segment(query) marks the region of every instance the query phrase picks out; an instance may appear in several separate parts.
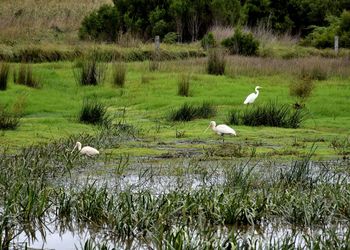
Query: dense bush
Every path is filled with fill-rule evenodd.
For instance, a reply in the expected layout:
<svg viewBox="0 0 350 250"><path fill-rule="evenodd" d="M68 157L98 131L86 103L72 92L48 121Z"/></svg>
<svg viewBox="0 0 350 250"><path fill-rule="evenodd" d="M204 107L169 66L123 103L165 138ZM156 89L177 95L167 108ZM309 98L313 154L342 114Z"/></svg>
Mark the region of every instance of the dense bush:
<svg viewBox="0 0 350 250"><path fill-rule="evenodd" d="M201 45L204 49L208 50L207 49L215 47L216 43L214 36L212 32L209 32L205 35L204 36L201 41Z"/></svg>
<svg viewBox="0 0 350 250"><path fill-rule="evenodd" d="M100 9L91 13L90 15L86 16L82 22L81 27L79 31L79 37L82 39L87 39L107 41L116 41L120 20L119 13L115 7L108 5L102 5Z"/></svg>
<svg viewBox="0 0 350 250"><path fill-rule="evenodd" d="M237 29L232 37L225 39L222 41L222 45L228 49L229 50L231 54L239 54L248 56L257 55L259 46L259 40L255 39L252 33L245 33L238 29Z"/></svg>
<svg viewBox="0 0 350 250"><path fill-rule="evenodd" d="M225 72L226 63L225 54L223 51L217 49L213 49L209 51L207 63L207 72L208 74L219 75L223 75Z"/></svg>
<svg viewBox="0 0 350 250"><path fill-rule="evenodd" d="M345 48L350 48L350 11L344 11L340 17L331 16L327 18L328 26L313 26L313 31L307 36L305 38L301 43L303 45L313 46L319 48L334 48L334 37L339 35L339 46Z"/></svg>

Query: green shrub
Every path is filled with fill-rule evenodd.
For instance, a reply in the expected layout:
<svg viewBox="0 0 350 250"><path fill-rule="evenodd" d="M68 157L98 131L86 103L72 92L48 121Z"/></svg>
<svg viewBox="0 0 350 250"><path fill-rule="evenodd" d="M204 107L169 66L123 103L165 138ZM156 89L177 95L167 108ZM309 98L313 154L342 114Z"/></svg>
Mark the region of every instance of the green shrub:
<svg viewBox="0 0 350 250"><path fill-rule="evenodd" d="M9 64L5 63L0 63L0 90L6 90L7 88L7 84L9 72L10 67Z"/></svg>
<svg viewBox="0 0 350 250"><path fill-rule="evenodd" d="M311 78L307 76L303 76L298 82L290 84L290 94L291 96L295 96L303 100L304 100L310 96L314 87L314 86L313 82Z"/></svg>
<svg viewBox="0 0 350 250"><path fill-rule="evenodd" d="M192 105L186 103L184 104L177 110L172 111L169 117L170 122L171 121L190 121L195 119L212 117L216 115L216 108L211 104L203 101L202 105L198 106Z"/></svg>
<svg viewBox="0 0 350 250"><path fill-rule="evenodd" d="M212 48L216 46L216 42L214 36L212 32L209 32L205 35L204 35L201 41L201 45L203 48L207 50L207 49Z"/></svg>
<svg viewBox="0 0 350 250"><path fill-rule="evenodd" d="M116 63L118 64L114 64L113 69L113 82L114 86L123 87L124 87L126 74L126 68L125 64L121 63Z"/></svg>
<svg viewBox="0 0 350 250"><path fill-rule="evenodd" d="M169 44L175 44L177 41L177 33L173 32L170 32L166 34L163 39L163 42Z"/></svg>
<svg viewBox="0 0 350 250"><path fill-rule="evenodd" d="M33 76L32 70L32 66L28 64L24 64L22 63L19 68L18 73L15 70L14 73L14 82L17 84L19 84L27 86L33 88L40 88L40 84L38 80Z"/></svg>
<svg viewBox="0 0 350 250"><path fill-rule="evenodd" d="M227 48L228 48L231 54L239 54L249 56L256 55L258 54L259 42L257 39L256 40L252 34L253 33L243 33L241 30L237 29L232 37L227 38L222 41L222 45Z"/></svg>
<svg viewBox="0 0 350 250"><path fill-rule="evenodd" d="M213 49L209 51L207 65L207 73L209 74L218 75L222 75L225 73L226 61L224 52L220 50L216 49Z"/></svg>
<svg viewBox="0 0 350 250"><path fill-rule="evenodd" d="M83 102L83 105L80 111L79 116L79 121L85 123L96 125L101 125L107 122L108 121L108 117L106 116L107 108L94 97L92 98L85 98Z"/></svg>
<svg viewBox="0 0 350 250"><path fill-rule="evenodd" d="M85 17L83 21L79 30L79 38L84 40L88 39L113 42L116 41L118 31L120 24L120 18L119 13L115 7L106 4L101 6L98 10L93 12L89 15Z"/></svg>
<svg viewBox="0 0 350 250"><path fill-rule="evenodd" d="M188 97L189 96L190 82L190 76L187 74L183 74L179 77L178 84L178 95L180 96L184 96Z"/></svg>

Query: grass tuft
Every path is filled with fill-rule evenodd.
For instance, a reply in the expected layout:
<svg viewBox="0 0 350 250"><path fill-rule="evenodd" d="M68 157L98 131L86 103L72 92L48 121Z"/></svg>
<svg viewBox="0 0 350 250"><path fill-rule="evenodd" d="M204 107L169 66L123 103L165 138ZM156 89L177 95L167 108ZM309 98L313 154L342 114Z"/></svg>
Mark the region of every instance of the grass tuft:
<svg viewBox="0 0 350 250"><path fill-rule="evenodd" d="M183 74L179 77L178 84L178 95L180 96L184 96L188 97L189 96L190 84L190 76L185 74Z"/></svg>
<svg viewBox="0 0 350 250"><path fill-rule="evenodd" d="M113 67L113 85L118 87L123 88L125 83L126 73L126 68L125 64L121 63L115 63Z"/></svg>
<svg viewBox="0 0 350 250"><path fill-rule="evenodd" d="M0 129L3 130L13 130L17 128L19 126L21 117L22 117L25 106L25 99L23 96L19 96L12 106L11 108L7 105L0 105Z"/></svg>
<svg viewBox="0 0 350 250"><path fill-rule="evenodd" d="M19 68L18 72L15 72L14 70L14 82L17 84L19 84L27 86L33 88L40 88L40 84L38 80L33 76L32 67L31 65L22 63Z"/></svg>
<svg viewBox="0 0 350 250"><path fill-rule="evenodd" d="M291 106L287 104L279 104L276 102L271 101L267 103L259 106L255 106L251 109L246 109L240 113L235 112L231 112L229 115L228 120L230 124L241 124L249 126L268 126L277 127L294 128L298 128L305 118L305 113L300 109L295 110L291 108Z"/></svg>
<svg viewBox="0 0 350 250"><path fill-rule="evenodd" d="M77 66L74 71L74 75L77 83L80 85L84 86L89 85L97 85L103 81L105 70L105 65L102 63L98 62L98 60L96 56L92 56L90 57L77 62L76 66Z"/></svg>
<svg viewBox="0 0 350 250"><path fill-rule="evenodd" d="M177 110L172 111L169 117L169 120L174 121L189 121L200 118L207 118L212 117L216 115L216 108L211 104L203 101L202 105L198 106L193 105L186 103L184 104Z"/></svg>
<svg viewBox="0 0 350 250"><path fill-rule="evenodd" d="M225 72L225 68L226 64L225 55L223 51L217 49L213 49L209 51L207 65L207 72L208 74L217 75L223 75Z"/></svg>
<svg viewBox="0 0 350 250"><path fill-rule="evenodd" d="M0 90L6 90L7 88L7 84L9 72L10 67L8 63L0 63Z"/></svg>
<svg viewBox="0 0 350 250"><path fill-rule="evenodd" d="M108 118L106 114L107 110L107 108L95 98L87 98L83 100L83 105L80 111L79 116L79 121L85 123L96 125L102 125L108 121Z"/></svg>

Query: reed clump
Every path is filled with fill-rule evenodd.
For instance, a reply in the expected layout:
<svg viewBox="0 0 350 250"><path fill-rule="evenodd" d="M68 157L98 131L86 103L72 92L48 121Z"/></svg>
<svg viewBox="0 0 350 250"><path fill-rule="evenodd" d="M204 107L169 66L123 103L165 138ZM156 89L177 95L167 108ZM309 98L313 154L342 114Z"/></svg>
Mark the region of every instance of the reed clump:
<svg viewBox="0 0 350 250"><path fill-rule="evenodd" d="M125 84L126 73L127 69L125 64L121 63L115 63L113 66L112 76L113 78L113 85L118 87L123 88Z"/></svg>
<svg viewBox="0 0 350 250"><path fill-rule="evenodd" d="M17 84L19 84L27 86L33 88L40 88L41 86L40 81L35 77L33 75L32 65L28 64L21 63L19 67L18 72L14 71L14 82Z"/></svg>
<svg viewBox="0 0 350 250"><path fill-rule="evenodd" d="M216 108L212 104L207 102L203 102L200 106L192 105L193 104L184 103L178 110L174 110L170 113L169 118L170 121L190 121L196 119L204 118L208 118L212 117L216 115Z"/></svg>
<svg viewBox="0 0 350 250"><path fill-rule="evenodd" d="M10 67L8 63L4 63L0 62L0 90L6 90L7 88L8 83L8 79Z"/></svg>
<svg viewBox="0 0 350 250"><path fill-rule="evenodd" d="M290 105L286 104L281 104L271 101L267 103L242 110L238 113L237 111L233 111L229 114L228 121L232 124L241 124L249 126L270 126L275 127L294 128L298 128L305 119L306 118L305 113L302 109L293 109Z"/></svg>
<svg viewBox="0 0 350 250"><path fill-rule="evenodd" d="M96 125L102 125L106 123L108 123L107 111L107 107L96 99L97 98L85 98L79 114L79 121L85 123Z"/></svg>
<svg viewBox="0 0 350 250"><path fill-rule="evenodd" d="M183 96L188 97L190 94L190 75L188 74L183 74L179 76L178 83L178 94L179 96Z"/></svg>
<svg viewBox="0 0 350 250"><path fill-rule="evenodd" d="M94 53L92 55L86 56L88 57L82 59L76 63L76 67L72 70L74 70L74 76L77 83L82 86L92 85L96 85L100 84L103 80L105 75L106 65L99 60L98 56Z"/></svg>
<svg viewBox="0 0 350 250"><path fill-rule="evenodd" d="M213 49L209 50L207 62L207 72L208 74L217 75L223 75L225 72L226 63L225 54L222 50L216 49Z"/></svg>

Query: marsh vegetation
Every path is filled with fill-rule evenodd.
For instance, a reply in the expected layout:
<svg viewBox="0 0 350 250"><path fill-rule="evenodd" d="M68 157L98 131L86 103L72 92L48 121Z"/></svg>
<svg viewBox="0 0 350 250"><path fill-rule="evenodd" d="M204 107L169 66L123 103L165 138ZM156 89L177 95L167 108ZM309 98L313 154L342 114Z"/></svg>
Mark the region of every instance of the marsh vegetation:
<svg viewBox="0 0 350 250"><path fill-rule="evenodd" d="M337 52L330 48L321 50L322 45L329 45L329 34L338 29L342 45L346 38L348 12L339 13L342 3L329 10L335 17L329 20L330 26L306 31L301 21L312 21L307 11L299 21L271 2L266 8L257 8L261 21L272 20L271 26L254 18L254 3L238 1L195 1L188 4L204 4L193 9L181 9L180 1L172 0L160 8L157 1L147 1L147 8L133 1L39 1L27 0L22 3L2 1L0 17L0 212L0 249L294 249L349 249L350 165L349 106L350 50L341 47ZM220 135L205 131L210 121L232 126L238 135L221 141ZM100 153L91 158L72 148L78 141L97 149ZM259 96L251 106L243 105L244 99L256 86L262 86ZM290 8L308 7L312 0L301 3L283 2ZM137 19L130 19L131 7L139 10ZM315 5L315 13L323 7L334 3L325 0L325 5ZM231 26L239 22L248 25L240 28ZM316 47L304 47L305 43L317 43ZM153 42L156 35L160 37L160 44ZM44 4L45 14L37 7Z"/></svg>

